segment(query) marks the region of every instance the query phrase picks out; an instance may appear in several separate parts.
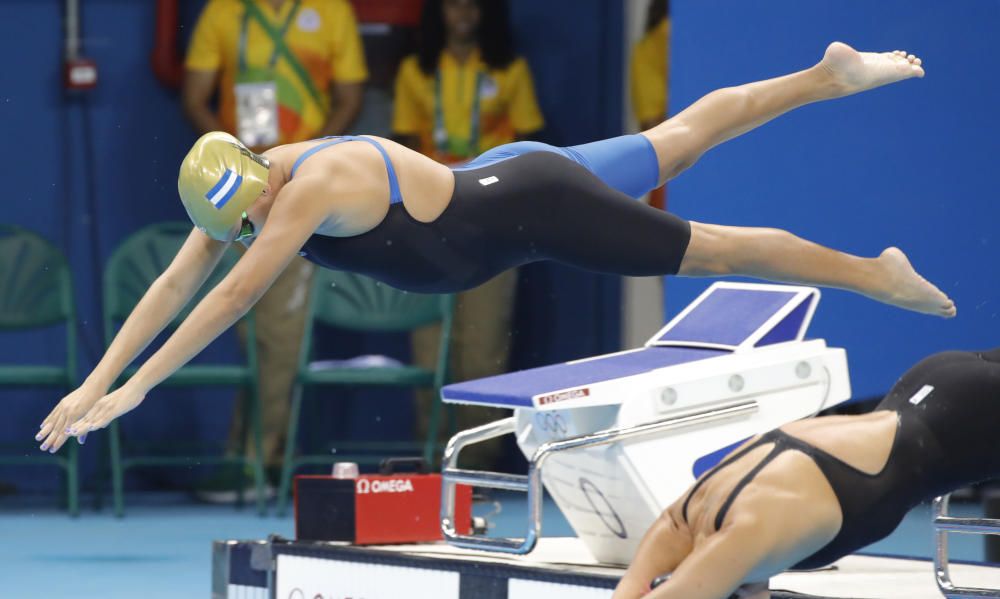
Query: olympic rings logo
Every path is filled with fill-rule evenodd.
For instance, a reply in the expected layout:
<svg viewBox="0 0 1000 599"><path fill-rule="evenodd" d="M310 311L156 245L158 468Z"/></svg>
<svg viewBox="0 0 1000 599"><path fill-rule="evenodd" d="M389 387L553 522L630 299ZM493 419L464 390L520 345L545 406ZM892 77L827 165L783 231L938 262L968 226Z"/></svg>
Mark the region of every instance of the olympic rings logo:
<svg viewBox="0 0 1000 599"><path fill-rule="evenodd" d="M536 419L539 427L542 431L559 436L566 436L568 432L568 427L561 413L557 412L548 411L537 413Z"/></svg>
<svg viewBox="0 0 1000 599"><path fill-rule="evenodd" d="M613 534L621 539L627 539L628 535L623 521L601 490L592 482L585 478L579 478L579 487L593 511L600 519L607 529Z"/></svg>

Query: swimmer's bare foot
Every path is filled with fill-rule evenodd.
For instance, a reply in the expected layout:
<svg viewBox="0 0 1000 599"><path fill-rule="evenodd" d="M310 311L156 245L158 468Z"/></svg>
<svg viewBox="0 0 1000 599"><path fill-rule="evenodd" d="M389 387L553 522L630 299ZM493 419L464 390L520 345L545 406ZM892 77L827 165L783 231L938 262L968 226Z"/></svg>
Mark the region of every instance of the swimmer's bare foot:
<svg viewBox="0 0 1000 599"><path fill-rule="evenodd" d="M860 52L841 42L833 42L827 48L823 58L817 67L830 75L834 82L835 96L845 96L906 79L924 76L921 59L911 54L899 50L881 53Z"/></svg>
<svg viewBox="0 0 1000 599"><path fill-rule="evenodd" d="M903 252L897 248L891 247L882 252L877 261L883 272L884 281L881 292L869 295L874 299L909 310L949 318L955 317L957 310L954 302L934 285L917 273Z"/></svg>

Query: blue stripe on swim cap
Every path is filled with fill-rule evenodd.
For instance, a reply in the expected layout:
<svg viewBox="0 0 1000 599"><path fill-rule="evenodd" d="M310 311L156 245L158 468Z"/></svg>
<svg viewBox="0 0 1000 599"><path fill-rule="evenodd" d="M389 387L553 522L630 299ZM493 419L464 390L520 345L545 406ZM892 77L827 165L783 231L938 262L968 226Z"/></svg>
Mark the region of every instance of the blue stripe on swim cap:
<svg viewBox="0 0 1000 599"><path fill-rule="evenodd" d="M244 177L237 175L233 170L227 169L215 186L206 193L205 198L217 209L222 209L238 190Z"/></svg>

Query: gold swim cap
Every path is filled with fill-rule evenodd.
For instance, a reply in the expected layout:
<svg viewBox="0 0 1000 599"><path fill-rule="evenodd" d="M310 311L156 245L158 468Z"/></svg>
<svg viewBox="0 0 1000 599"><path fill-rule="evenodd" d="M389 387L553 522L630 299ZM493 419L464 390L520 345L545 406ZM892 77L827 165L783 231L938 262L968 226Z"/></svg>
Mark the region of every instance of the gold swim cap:
<svg viewBox="0 0 1000 599"><path fill-rule="evenodd" d="M242 213L258 198L267 184L269 163L266 158L252 152L234 136L223 132L210 132L199 138L182 162L178 179L178 189L181 200L192 222L205 233L214 239L226 241L230 240L236 224L240 222Z"/></svg>

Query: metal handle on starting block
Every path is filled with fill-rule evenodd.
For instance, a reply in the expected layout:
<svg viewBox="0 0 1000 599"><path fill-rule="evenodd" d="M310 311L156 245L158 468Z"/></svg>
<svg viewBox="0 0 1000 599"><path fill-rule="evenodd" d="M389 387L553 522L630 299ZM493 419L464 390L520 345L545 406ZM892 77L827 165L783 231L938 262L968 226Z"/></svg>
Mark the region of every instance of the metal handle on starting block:
<svg viewBox="0 0 1000 599"><path fill-rule="evenodd" d="M933 505L933 521L936 539L936 547L934 563L936 580L940 590L946 598L1000 598L1000 588L990 589L956 586L951 579L948 552L948 533L956 533L990 535L1000 535L1000 519L976 518L959 518L948 516L950 494L935 499Z"/></svg>
<svg viewBox="0 0 1000 599"><path fill-rule="evenodd" d="M503 473L466 470L457 469L458 456L465 446L514 433L516 429L516 417L510 417L458 433L450 439L444 451L442 462L442 487L441 528L446 541L457 546L474 549L479 548L512 553L526 553L534 547L541 526L529 530L528 536L524 539L492 539L458 534L455 521L456 485L465 484L478 487L518 491L531 494L527 476ZM528 549L522 551L525 545Z"/></svg>
<svg viewBox="0 0 1000 599"><path fill-rule="evenodd" d="M632 439L662 434L690 427L746 417L758 411L759 405L754 399L743 399L714 405L680 410L662 419L625 428L609 429L545 443L539 446L529 461L528 475L463 470L456 467L460 450L466 446L516 432L516 419L511 417L458 433L448 442L443 458L441 527L446 542L459 547L515 554L527 554L533 550L541 533L544 490L541 479L542 468L549 457L558 452L596 447ZM455 487L458 483L481 487L526 492L528 508L527 534L523 538L487 538L458 534L455 525Z"/></svg>

